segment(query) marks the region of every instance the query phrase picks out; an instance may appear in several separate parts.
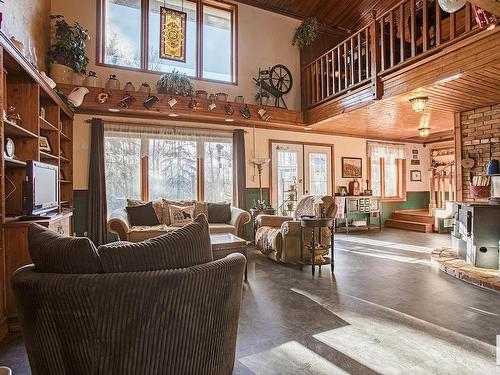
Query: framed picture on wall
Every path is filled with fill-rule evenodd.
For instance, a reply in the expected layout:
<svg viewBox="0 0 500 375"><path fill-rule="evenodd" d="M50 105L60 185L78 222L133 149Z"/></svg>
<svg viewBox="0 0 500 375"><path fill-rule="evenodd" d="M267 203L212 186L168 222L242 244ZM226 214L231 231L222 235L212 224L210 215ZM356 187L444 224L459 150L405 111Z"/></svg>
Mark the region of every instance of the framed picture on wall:
<svg viewBox="0 0 500 375"><path fill-rule="evenodd" d="M418 166L420 165L420 160L411 160L411 165Z"/></svg>
<svg viewBox="0 0 500 375"><path fill-rule="evenodd" d="M413 149L412 152L413 155L418 154L418 149Z"/></svg>
<svg viewBox="0 0 500 375"><path fill-rule="evenodd" d="M418 182L422 181L421 176L421 171L419 170L411 170L410 173L410 181L414 182Z"/></svg>
<svg viewBox="0 0 500 375"><path fill-rule="evenodd" d="M362 178L362 159L360 158L342 157L342 178Z"/></svg>

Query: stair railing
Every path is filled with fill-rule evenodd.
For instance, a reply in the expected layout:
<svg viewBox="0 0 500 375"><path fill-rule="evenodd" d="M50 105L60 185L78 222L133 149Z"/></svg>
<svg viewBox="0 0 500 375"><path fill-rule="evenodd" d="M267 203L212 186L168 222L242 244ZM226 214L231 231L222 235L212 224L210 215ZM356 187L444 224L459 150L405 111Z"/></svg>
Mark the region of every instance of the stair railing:
<svg viewBox="0 0 500 375"><path fill-rule="evenodd" d="M455 178L455 162L453 161L442 166L429 168L430 174L430 200L429 207L431 210L435 208L444 208L446 204L446 201L453 201L455 198L455 187L456 183ZM446 199L446 192L448 192L448 199Z"/></svg>

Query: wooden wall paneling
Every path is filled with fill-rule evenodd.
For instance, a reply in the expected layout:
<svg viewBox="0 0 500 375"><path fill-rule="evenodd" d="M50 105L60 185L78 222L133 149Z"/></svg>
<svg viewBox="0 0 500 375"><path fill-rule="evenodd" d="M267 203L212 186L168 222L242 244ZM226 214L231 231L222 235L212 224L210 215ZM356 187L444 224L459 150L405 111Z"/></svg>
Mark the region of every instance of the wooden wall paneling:
<svg viewBox="0 0 500 375"><path fill-rule="evenodd" d="M455 39L455 34L456 30L455 26L456 20L456 13L454 12L455 13L451 13L449 17L449 40L451 40Z"/></svg>
<svg viewBox="0 0 500 375"><path fill-rule="evenodd" d="M468 1L465 6L465 32L469 32L471 29L471 5Z"/></svg>

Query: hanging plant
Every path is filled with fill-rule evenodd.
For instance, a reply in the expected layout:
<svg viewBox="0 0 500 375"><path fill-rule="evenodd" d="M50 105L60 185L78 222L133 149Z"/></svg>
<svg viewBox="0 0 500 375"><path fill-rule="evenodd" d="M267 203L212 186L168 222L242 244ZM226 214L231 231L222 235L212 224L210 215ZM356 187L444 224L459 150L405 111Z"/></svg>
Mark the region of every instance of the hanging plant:
<svg viewBox="0 0 500 375"><path fill-rule="evenodd" d="M157 88L159 93L165 94L185 96L192 96L194 91L194 85L189 77L184 73L182 73L174 69L172 72L163 74L157 83Z"/></svg>
<svg viewBox="0 0 500 375"><path fill-rule="evenodd" d="M306 18L302 23L296 30L292 41L292 45L295 46L296 43L300 49L309 45L316 39L318 30L318 22L316 18L312 17L310 18Z"/></svg>

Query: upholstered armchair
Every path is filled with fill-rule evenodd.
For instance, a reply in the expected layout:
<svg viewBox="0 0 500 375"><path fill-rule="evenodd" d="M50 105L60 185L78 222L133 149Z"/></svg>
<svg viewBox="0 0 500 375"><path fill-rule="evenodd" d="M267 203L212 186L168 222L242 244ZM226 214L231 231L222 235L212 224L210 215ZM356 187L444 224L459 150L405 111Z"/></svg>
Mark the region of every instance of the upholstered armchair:
<svg viewBox="0 0 500 375"><path fill-rule="evenodd" d="M274 260L282 262L293 263L300 259L300 218L304 215L314 215L314 201L319 198L323 199L323 203L327 217L335 217L337 209L334 197L330 196L304 196L297 205L297 208L293 217L287 216L259 215L256 221L257 229L255 241L257 249ZM328 229L324 228L321 233L321 239L323 244L330 244L331 238ZM312 235L310 231L304 231L304 239L306 242L310 241Z"/></svg>

